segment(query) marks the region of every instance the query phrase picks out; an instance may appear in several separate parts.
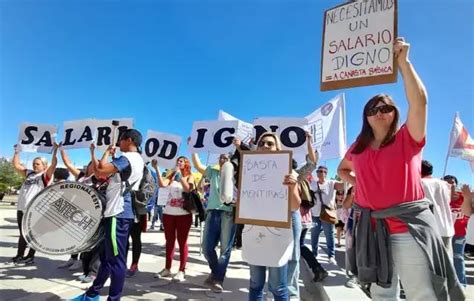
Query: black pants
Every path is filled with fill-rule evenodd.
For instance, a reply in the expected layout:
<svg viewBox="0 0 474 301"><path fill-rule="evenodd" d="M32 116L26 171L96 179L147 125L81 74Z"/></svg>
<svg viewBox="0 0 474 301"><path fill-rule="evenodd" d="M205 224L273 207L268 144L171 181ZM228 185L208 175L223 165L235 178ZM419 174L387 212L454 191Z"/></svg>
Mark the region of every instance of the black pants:
<svg viewBox="0 0 474 301"><path fill-rule="evenodd" d="M132 242L132 265L137 264L138 264L141 253L142 248L141 237L142 230L144 227L146 223L146 215L141 215L138 223L133 223L133 224L130 230L129 239L131 236ZM130 244L130 243L128 240L127 247L127 254L128 252Z"/></svg>
<svg viewBox="0 0 474 301"><path fill-rule="evenodd" d="M308 230L307 228L302 230L300 238L300 249L301 255L307 263L311 270L315 273L319 271L324 270L323 268L311 251L304 243L305 237Z"/></svg>
<svg viewBox="0 0 474 301"><path fill-rule="evenodd" d="M99 261L100 253L100 249L103 245L100 243L90 251L84 252L81 253L82 266L84 275L89 275L90 271L97 275L98 268L100 264Z"/></svg>
<svg viewBox="0 0 474 301"><path fill-rule="evenodd" d="M235 247L240 248L242 247L242 233L244 228L244 224L237 224L236 227L236 232L235 236L234 245Z"/></svg>
<svg viewBox="0 0 474 301"><path fill-rule="evenodd" d="M25 239L24 238L22 230L22 225L23 211L17 211L17 221L20 233L19 239L18 242L17 256L19 256L23 257L26 249L27 247L27 243ZM36 251L34 249L30 248L27 257L30 258L34 258L35 254Z"/></svg>

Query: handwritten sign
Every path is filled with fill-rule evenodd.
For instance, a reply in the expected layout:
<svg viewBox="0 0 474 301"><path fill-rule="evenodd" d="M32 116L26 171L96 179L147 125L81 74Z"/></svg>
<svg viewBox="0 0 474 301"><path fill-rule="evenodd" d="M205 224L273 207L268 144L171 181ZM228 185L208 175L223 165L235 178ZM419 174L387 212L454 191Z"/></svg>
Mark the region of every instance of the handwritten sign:
<svg viewBox="0 0 474 301"><path fill-rule="evenodd" d="M322 52L321 57L321 91L344 88L378 84L395 82L397 78L397 72L393 52L393 43L397 36L397 0L358 0L335 7L326 11L324 16Z"/></svg>
<svg viewBox="0 0 474 301"><path fill-rule="evenodd" d="M291 224L289 199L288 194L288 187L283 184L284 176L290 173L291 169L292 154L291 151L268 152L260 152L244 151L241 156L240 173L240 184L238 196L236 222L238 223L285 228L290 228Z"/></svg>

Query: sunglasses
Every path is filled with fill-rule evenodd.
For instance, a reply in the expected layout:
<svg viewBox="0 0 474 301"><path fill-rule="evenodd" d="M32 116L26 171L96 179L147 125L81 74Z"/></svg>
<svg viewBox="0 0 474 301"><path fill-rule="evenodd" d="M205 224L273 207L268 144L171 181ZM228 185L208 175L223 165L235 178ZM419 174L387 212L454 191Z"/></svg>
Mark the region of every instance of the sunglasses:
<svg viewBox="0 0 474 301"><path fill-rule="evenodd" d="M327 174L327 171L325 170L317 170L317 173L323 173Z"/></svg>
<svg viewBox="0 0 474 301"><path fill-rule="evenodd" d="M367 110L366 113L367 116L373 116L375 115L379 112L383 114L389 113L393 111L394 111L395 107L390 105L384 105L382 106L374 107L370 109Z"/></svg>
<svg viewBox="0 0 474 301"><path fill-rule="evenodd" d="M260 147L262 147L266 145L269 147L271 147L275 146L275 143L271 141L260 141L258 145Z"/></svg>

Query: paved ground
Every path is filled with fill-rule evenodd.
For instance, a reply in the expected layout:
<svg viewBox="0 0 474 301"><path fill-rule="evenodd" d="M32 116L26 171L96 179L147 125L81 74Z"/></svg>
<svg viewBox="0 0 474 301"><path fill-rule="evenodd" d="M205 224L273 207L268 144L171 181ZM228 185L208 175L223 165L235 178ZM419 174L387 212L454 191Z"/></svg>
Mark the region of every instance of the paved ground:
<svg viewBox="0 0 474 301"><path fill-rule="evenodd" d="M186 281L182 283L174 283L167 280L156 280L152 275L164 267L164 233L157 231L143 233L143 251L139 266L140 272L134 277L126 280L122 300L247 300L249 271L248 267L241 257L241 252L237 250L233 251L224 287L225 291L221 294L213 293L203 285L203 280L207 277L209 270L207 263L203 256L199 254L200 234L199 228L192 228L189 241L190 255L186 272ZM74 273L67 270L56 268L60 263L67 260L68 256L56 257L37 253L35 266L20 267L4 263L16 254L16 247L18 235L16 220L16 207L10 204L11 199L6 198L0 204L0 300L62 300L78 295L89 286L76 280L79 272ZM303 261L301 265L300 287L301 291L301 300L369 300L361 289L351 289L343 286L347 279L343 268L328 263L326 255L321 251L318 258L331 275L321 283L315 283L311 281L312 273ZM474 296L474 262L470 261L468 265L470 286L470 296ZM343 247L337 249L336 259L342 267L344 260ZM177 272L179 254L177 251L172 271ZM108 287L102 290L103 296L107 295Z"/></svg>

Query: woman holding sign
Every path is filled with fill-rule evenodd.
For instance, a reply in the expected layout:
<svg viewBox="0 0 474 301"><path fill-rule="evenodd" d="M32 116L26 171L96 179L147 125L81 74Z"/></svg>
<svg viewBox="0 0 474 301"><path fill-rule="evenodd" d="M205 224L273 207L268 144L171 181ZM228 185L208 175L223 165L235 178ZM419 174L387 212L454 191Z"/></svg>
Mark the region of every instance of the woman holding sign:
<svg viewBox="0 0 474 301"><path fill-rule="evenodd" d="M275 246L267 250L261 250L261 246L255 243L255 233L259 232L268 233L262 229L266 228L271 233L276 228L250 225L246 229L243 234L243 257L249 261L250 275L249 300L263 300L263 291L266 280L266 272L268 268L269 275L268 286L273 295L275 300L289 300L289 286L293 281L295 271L298 267L299 257L299 243L294 247L292 254L288 254L287 249L279 249ZM301 200L297 184L297 174L294 170L293 173L285 176L283 180L283 184L289 187L288 195L290 202L292 226L291 229L278 228L280 237L290 237L289 245L294 245L294 242L299 242L301 231L301 217L299 210ZM272 152L281 150L281 144L279 138L273 133L267 132L261 135L257 143L257 151L268 151ZM280 266L276 265L266 266L258 263L255 254L257 252L260 254L281 254L282 258L286 258L286 262ZM240 141L234 141L238 150L240 145ZM252 262L248 259L252 257L255 262Z"/></svg>
<svg viewBox="0 0 474 301"><path fill-rule="evenodd" d="M21 164L19 147L15 144L15 151L12 162L15 169L18 173L22 175L25 179L20 189L17 205L17 218L20 235L18 242L17 255L10 260L16 264L33 264L34 262L35 250L31 248L30 249L26 257L23 257L27 246L27 244L22 232L22 220L24 212L27 206L32 199L49 184L57 165L57 155L58 144L55 143L53 148L52 161L49 167L46 158L40 157L36 157L33 161L32 166L32 170L28 169Z"/></svg>
<svg viewBox="0 0 474 301"><path fill-rule="evenodd" d="M156 278L171 277L171 267L175 249L175 242L177 238L180 251L180 264L178 273L173 276L173 280L180 282L185 281L185 270L188 254L188 248L187 241L192 222L192 214L183 208L184 204L183 193L192 191L194 187L194 179L191 173L191 166L188 158L181 156L177 160L175 169L165 178L162 177L156 160L152 160L152 165L156 171L158 179L159 187L168 187L170 192L168 199L163 212L163 220L166 244L166 261L165 268L155 275Z"/></svg>
<svg viewBox="0 0 474 301"><path fill-rule="evenodd" d="M357 267L352 270L362 283L372 283L371 293L374 300L397 300L399 289L399 275L408 300L464 300L463 292L456 277L452 263L439 234L431 227L435 222L422 188L420 171L422 152L425 142L426 129L427 93L422 82L408 58L409 44L399 37L394 44L394 53L403 79L409 108L406 123L398 129L399 112L390 96L383 94L376 95L368 101L363 110L363 127L357 139L348 150L338 169L338 174L343 180L357 186L354 206L359 213L353 232L357 250L353 256L349 256L350 266ZM370 221L376 219L375 227Z"/></svg>

